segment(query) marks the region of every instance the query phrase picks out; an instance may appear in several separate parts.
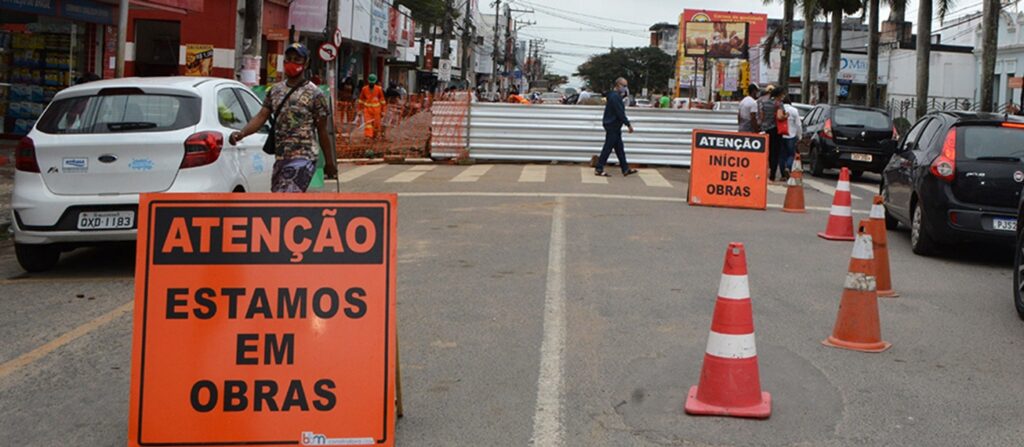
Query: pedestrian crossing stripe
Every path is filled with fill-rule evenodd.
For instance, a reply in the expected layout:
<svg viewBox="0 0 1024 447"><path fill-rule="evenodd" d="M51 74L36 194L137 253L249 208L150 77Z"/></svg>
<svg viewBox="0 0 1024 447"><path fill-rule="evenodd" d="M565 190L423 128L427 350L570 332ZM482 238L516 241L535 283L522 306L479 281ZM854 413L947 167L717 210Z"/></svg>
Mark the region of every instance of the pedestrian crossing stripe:
<svg viewBox="0 0 1024 447"><path fill-rule="evenodd" d="M585 167L580 169L582 183L587 184L608 184L608 177L596 176L594 172L593 168Z"/></svg>

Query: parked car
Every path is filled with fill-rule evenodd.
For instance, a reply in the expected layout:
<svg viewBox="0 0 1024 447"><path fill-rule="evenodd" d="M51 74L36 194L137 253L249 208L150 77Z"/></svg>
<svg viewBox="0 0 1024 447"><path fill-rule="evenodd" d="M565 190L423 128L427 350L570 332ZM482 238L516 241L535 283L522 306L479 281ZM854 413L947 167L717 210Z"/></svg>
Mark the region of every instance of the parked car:
<svg viewBox="0 0 1024 447"><path fill-rule="evenodd" d="M1016 232L1016 236L1013 278L1013 298L1015 307L1020 318L1024 320L1024 227L1018 226ZM1024 195L1018 204L1017 217L1017 222L1021 222L1024 217Z"/></svg>
<svg viewBox="0 0 1024 447"><path fill-rule="evenodd" d="M798 147L805 164L813 176L821 176L826 169L846 167L850 169L853 176L858 177L865 171L880 173L884 169L893 153L897 134L889 114L885 110L849 105L832 106L823 104L815 106L803 121L804 132Z"/></svg>
<svg viewBox="0 0 1024 447"><path fill-rule="evenodd" d="M798 110L799 115L801 119L802 119L808 115L808 113L812 111L814 107L813 105L801 103L792 103L791 105Z"/></svg>
<svg viewBox="0 0 1024 447"><path fill-rule="evenodd" d="M563 94L556 92L548 92L540 94L540 104L562 104L564 100Z"/></svg>
<svg viewBox="0 0 1024 447"><path fill-rule="evenodd" d="M718 102L715 102L713 106L713 110L718 111L727 111L735 113L739 111L739 102L729 102L722 101Z"/></svg>
<svg viewBox="0 0 1024 447"><path fill-rule="evenodd" d="M944 245L962 242L995 242L1009 245L1017 234L1018 210L1024 173L1024 119L1012 116L963 112L937 112L925 116L911 128L883 173L880 189L885 205L887 229L895 229L899 222L911 227L911 245L913 252L921 255L934 253Z"/></svg>
<svg viewBox="0 0 1024 447"><path fill-rule="evenodd" d="M647 98L639 98L634 100L632 106L636 107L645 108L652 108L653 104L651 100Z"/></svg>
<svg viewBox="0 0 1024 447"><path fill-rule="evenodd" d="M93 82L72 87L58 93L27 136L21 140L16 149L16 169L12 201L15 250L18 261L24 269L33 272L50 269L58 262L61 252L79 246L111 241L128 241L136 239L139 194L151 192L262 192L270 190L270 173L275 159L262 151L266 133L253 134L235 146L225 144L227 134L242 128L262 107L260 100L243 84L229 79L186 77L128 78Z"/></svg>

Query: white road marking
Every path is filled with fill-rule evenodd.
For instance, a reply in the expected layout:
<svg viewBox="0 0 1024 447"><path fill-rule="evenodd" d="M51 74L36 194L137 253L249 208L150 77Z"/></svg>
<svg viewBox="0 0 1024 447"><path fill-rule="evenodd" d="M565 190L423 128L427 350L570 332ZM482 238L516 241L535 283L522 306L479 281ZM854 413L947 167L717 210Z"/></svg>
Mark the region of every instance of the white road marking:
<svg viewBox="0 0 1024 447"><path fill-rule="evenodd" d="M667 180L655 169L646 169L637 171L639 176L648 187L663 187L670 188L672 187L671 183Z"/></svg>
<svg viewBox="0 0 1024 447"><path fill-rule="evenodd" d="M809 186L829 196L834 196L836 191L834 187L829 186L817 180L806 178L804 180L804 184ZM862 199L858 196L851 193L851 198L855 200Z"/></svg>
<svg viewBox="0 0 1024 447"><path fill-rule="evenodd" d="M425 165L421 166L415 166L407 170L393 176L385 181L387 183L408 183L415 180L427 172L436 168L436 166L430 165Z"/></svg>
<svg viewBox="0 0 1024 447"><path fill-rule="evenodd" d="M491 169L494 165L474 165L467 168L451 180L451 182L476 182Z"/></svg>
<svg viewBox="0 0 1024 447"><path fill-rule="evenodd" d="M360 166L344 171L339 174L339 178L342 183L350 182L367 174L371 173L384 167L386 165L380 164L376 165L368 165Z"/></svg>
<svg viewBox="0 0 1024 447"><path fill-rule="evenodd" d="M787 192L787 187L782 186L778 185L768 185L768 188L769 192L776 194L786 194Z"/></svg>
<svg viewBox="0 0 1024 447"><path fill-rule="evenodd" d="M608 194L573 193L511 193L489 192L409 192L407 193L398 193L399 197L414 198L470 197L522 198L577 198L611 200L621 200L676 203L686 204L687 200L681 197L659 197L624 195ZM823 212L827 213L831 211L831 207L806 206L805 210ZM784 205L778 204L768 204L767 209L782 209ZM855 210L852 214L868 216L868 211Z"/></svg>
<svg viewBox="0 0 1024 447"><path fill-rule="evenodd" d="M565 197L559 197L553 210L552 225L549 247L549 261L546 286L541 354L536 406L533 422L532 446L558 447L564 445L563 436L562 399L563 381L562 360L565 348L565 257L566 234L565 225Z"/></svg>
<svg viewBox="0 0 1024 447"><path fill-rule="evenodd" d="M872 199L874 195L878 194L878 187L873 185L869 185L856 183L851 182L851 186L856 187L865 191L870 192Z"/></svg>
<svg viewBox="0 0 1024 447"><path fill-rule="evenodd" d="M538 165L527 165L523 167L518 183L519 182L542 183L546 181L546 177L547 167Z"/></svg>
<svg viewBox="0 0 1024 447"><path fill-rule="evenodd" d="M581 169L581 179L582 183L587 184L608 184L608 177L596 176L593 169L585 167Z"/></svg>

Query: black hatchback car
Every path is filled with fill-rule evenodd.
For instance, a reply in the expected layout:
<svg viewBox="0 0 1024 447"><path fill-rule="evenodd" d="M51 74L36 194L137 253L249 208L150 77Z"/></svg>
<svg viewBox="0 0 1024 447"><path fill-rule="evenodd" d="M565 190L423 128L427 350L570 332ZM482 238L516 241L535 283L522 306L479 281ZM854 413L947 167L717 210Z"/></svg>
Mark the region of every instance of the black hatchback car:
<svg viewBox="0 0 1024 447"><path fill-rule="evenodd" d="M853 176L857 177L866 171L881 173L894 151L897 134L889 113L884 110L852 105L834 105L821 104L816 106L804 117L800 148L801 156L813 176L821 176L825 169L846 167L850 169Z"/></svg>
<svg viewBox="0 0 1024 447"><path fill-rule="evenodd" d="M1017 228L1017 209L1024 180L1024 119L1012 116L967 112L937 112L925 116L910 129L882 175L881 194L884 199L887 229L895 229L898 222L911 227L911 247L916 254L933 254L943 245L964 242L982 242L1013 243Z"/></svg>

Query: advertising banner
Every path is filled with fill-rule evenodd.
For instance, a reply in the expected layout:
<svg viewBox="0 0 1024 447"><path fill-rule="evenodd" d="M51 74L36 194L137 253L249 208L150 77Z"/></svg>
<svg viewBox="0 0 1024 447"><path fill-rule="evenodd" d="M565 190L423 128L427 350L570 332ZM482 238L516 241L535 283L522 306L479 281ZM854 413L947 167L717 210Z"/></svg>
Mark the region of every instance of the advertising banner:
<svg viewBox="0 0 1024 447"><path fill-rule="evenodd" d="M203 44L186 44L185 67L185 76L210 76L212 72L213 64L214 46Z"/></svg>
<svg viewBox="0 0 1024 447"><path fill-rule="evenodd" d="M685 31L686 40L685 45L685 56L690 57L708 57L718 59L743 59L747 57L749 45L747 39L747 23L701 22L688 22Z"/></svg>
<svg viewBox="0 0 1024 447"><path fill-rule="evenodd" d="M325 11L327 11L328 4L328 0L294 0L289 8L289 25L295 27L297 31L314 32L322 32L326 25Z"/></svg>
<svg viewBox="0 0 1024 447"><path fill-rule="evenodd" d="M370 38L369 43L375 47L388 48L389 36L389 12L390 6L382 0L372 0Z"/></svg>

